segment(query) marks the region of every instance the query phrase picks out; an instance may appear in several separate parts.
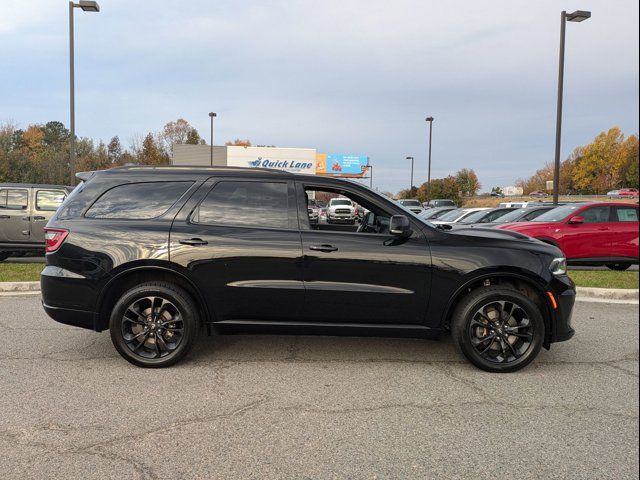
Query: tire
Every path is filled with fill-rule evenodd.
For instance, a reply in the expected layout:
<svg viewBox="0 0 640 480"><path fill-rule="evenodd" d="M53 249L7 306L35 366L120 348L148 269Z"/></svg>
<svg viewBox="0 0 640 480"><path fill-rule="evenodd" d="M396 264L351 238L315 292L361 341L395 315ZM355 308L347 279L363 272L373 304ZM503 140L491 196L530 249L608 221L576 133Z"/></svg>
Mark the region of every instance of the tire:
<svg viewBox="0 0 640 480"><path fill-rule="evenodd" d="M175 364L187 354L195 342L198 324L198 308L191 296L181 288L168 282L149 282L137 286L125 292L114 306L109 323L111 338L114 346L123 358L136 366L150 368L162 368Z"/></svg>
<svg viewBox="0 0 640 480"><path fill-rule="evenodd" d="M0 251L0 262L3 261L11 256L11 252L6 252Z"/></svg>
<svg viewBox="0 0 640 480"><path fill-rule="evenodd" d="M457 348L473 365L485 371L506 373L520 370L533 361L538 354L545 338L545 327L543 318L537 306L528 298L517 291L499 286L480 288L471 292L461 300L454 311L451 322L452 337ZM494 320L500 310L499 305L507 315L511 310L511 316L501 325L487 320ZM478 312L483 311L484 319ZM511 309L507 305L514 305Z"/></svg>
<svg viewBox="0 0 640 480"><path fill-rule="evenodd" d="M631 264L621 263L611 263L606 265L610 270L619 271L624 271L630 268Z"/></svg>

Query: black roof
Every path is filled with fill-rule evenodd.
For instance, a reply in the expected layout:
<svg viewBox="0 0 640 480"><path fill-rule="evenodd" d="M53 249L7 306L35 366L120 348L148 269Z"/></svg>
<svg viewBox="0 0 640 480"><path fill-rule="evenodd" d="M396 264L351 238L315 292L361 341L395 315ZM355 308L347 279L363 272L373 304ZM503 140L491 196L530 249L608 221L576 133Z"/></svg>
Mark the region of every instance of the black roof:
<svg viewBox="0 0 640 480"><path fill-rule="evenodd" d="M344 185L345 182L350 184L363 187L361 183L349 181L348 179L341 179L309 174L298 174L274 169L258 168L215 166L210 167L204 166L179 166L125 166L104 170L84 172L80 172L75 175L82 180L87 180L94 174L119 176L124 175L128 177L135 176L146 176L153 175L164 176L197 175L210 176L214 175L252 177L264 178L265 176L283 179L297 179L307 181L311 181L327 185Z"/></svg>

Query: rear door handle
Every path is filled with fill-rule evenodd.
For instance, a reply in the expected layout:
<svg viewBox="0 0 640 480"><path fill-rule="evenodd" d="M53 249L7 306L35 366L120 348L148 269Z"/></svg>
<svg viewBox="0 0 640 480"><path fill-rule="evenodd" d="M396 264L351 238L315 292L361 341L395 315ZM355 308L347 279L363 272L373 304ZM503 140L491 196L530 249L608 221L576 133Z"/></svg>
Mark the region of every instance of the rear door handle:
<svg viewBox="0 0 640 480"><path fill-rule="evenodd" d="M0 215L0 219L7 219L12 218L8 215Z"/></svg>
<svg viewBox="0 0 640 480"><path fill-rule="evenodd" d="M34 216L33 219L35 221L44 220L47 218L44 216Z"/></svg>
<svg viewBox="0 0 640 480"><path fill-rule="evenodd" d="M207 241L200 238L191 238L189 239L183 239L179 240L179 243L184 245L197 246L201 246L206 245L209 243Z"/></svg>
<svg viewBox="0 0 640 480"><path fill-rule="evenodd" d="M310 246L309 249L313 251L329 252L333 252L338 250L338 248L331 245L325 244L321 245Z"/></svg>

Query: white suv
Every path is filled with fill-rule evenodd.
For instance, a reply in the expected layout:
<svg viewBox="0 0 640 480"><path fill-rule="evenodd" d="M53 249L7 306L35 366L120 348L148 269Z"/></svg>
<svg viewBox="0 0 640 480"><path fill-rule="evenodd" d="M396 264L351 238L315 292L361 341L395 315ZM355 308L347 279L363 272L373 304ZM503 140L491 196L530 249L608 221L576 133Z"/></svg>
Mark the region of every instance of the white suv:
<svg viewBox="0 0 640 480"><path fill-rule="evenodd" d="M356 220L356 209L352 202L347 198L334 198L329 201L327 209L327 223L342 223L355 224Z"/></svg>

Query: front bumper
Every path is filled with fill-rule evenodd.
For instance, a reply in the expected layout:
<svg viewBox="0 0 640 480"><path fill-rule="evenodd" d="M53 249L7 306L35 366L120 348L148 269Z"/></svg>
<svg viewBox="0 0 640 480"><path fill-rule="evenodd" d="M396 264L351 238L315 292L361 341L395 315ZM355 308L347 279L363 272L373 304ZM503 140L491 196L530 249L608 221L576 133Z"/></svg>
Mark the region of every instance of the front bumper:
<svg viewBox="0 0 640 480"><path fill-rule="evenodd" d="M575 285L571 279L566 275L554 276L550 284L549 290L555 297L557 304L557 308L551 308L551 318L552 322L550 330L550 334L547 338L549 343L559 342L568 340L574 336L575 332L572 326L571 321L576 295Z"/></svg>

